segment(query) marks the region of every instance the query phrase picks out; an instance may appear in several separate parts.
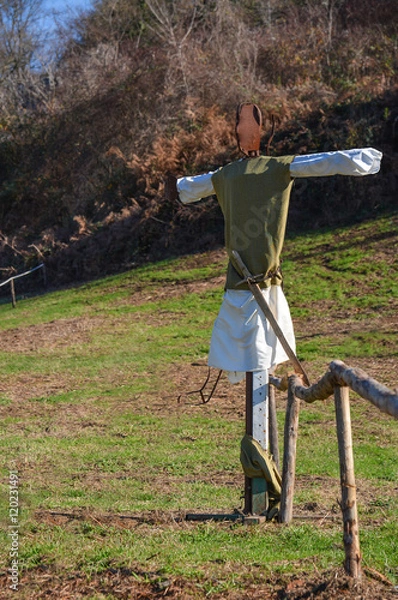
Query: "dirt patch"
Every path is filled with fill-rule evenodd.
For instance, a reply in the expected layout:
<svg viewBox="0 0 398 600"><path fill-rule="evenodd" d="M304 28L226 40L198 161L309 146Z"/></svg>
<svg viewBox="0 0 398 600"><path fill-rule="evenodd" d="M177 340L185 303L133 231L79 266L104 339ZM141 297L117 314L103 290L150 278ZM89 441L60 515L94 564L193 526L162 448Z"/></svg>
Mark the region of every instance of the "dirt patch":
<svg viewBox="0 0 398 600"><path fill-rule="evenodd" d="M11 401L21 405L26 401L32 399L42 399L62 393L65 393L73 389L73 382L71 377L65 378L58 374L51 375L33 374L24 374L23 376L3 378L0 382L0 395L3 394ZM11 412L15 414L15 407L6 407L1 407L1 415Z"/></svg>
<svg viewBox="0 0 398 600"><path fill-rule="evenodd" d="M67 347L73 344L84 343L89 342L91 333L98 325L98 321L102 321L102 318L96 319L95 317L85 318L79 317L71 319L61 319L40 324L32 325L22 328L10 329L2 332L2 343L4 348L9 352L36 352L40 349L53 349Z"/></svg>
<svg viewBox="0 0 398 600"><path fill-rule="evenodd" d="M358 581L345 575L342 570L320 572L312 577L305 573L288 579L283 579L273 576L266 579L258 572L254 573L249 567L246 581L243 573L241 582L236 589L221 591L210 591L222 587L222 582L203 579L195 581L188 581L181 578L170 577L154 572L144 572L138 569L108 569L102 573L89 576L78 572L66 574L60 574L52 567L41 565L35 569L24 573L20 578L17 597L23 600L37 600L51 598L62 600L77 600L87 597L139 600L162 598L185 600L212 598L216 600L376 600L396 600L398 596L395 589L377 572L370 570ZM4 600L15 598L15 592L9 589L10 580L7 574L1 573L0 578L1 586L3 590L0 595Z"/></svg>
<svg viewBox="0 0 398 600"><path fill-rule="evenodd" d="M183 295L194 293L202 293L211 290L220 290L220 298L221 298L225 281L225 275L213 277L200 281L189 282L183 281L167 282L163 287L159 287L159 281L151 290L151 286L138 287L132 291L128 298L127 303L135 306L139 306L148 302L154 301L158 302L167 299L179 297Z"/></svg>

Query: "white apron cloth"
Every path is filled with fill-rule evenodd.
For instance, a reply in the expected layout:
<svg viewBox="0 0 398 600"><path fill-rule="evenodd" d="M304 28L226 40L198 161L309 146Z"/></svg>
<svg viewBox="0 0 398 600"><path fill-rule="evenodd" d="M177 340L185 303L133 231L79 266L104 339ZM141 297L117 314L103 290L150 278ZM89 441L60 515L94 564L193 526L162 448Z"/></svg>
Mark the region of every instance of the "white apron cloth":
<svg viewBox="0 0 398 600"><path fill-rule="evenodd" d="M229 381L234 382L240 381L246 372L270 370L278 364L288 360L287 356L268 321L259 307L251 291L243 290L226 290L218 316L214 324L211 340L208 362L209 366L228 371ZM291 347L295 352L295 339L293 325L288 304L281 287L276 285L265 288L262 292L278 323Z"/></svg>

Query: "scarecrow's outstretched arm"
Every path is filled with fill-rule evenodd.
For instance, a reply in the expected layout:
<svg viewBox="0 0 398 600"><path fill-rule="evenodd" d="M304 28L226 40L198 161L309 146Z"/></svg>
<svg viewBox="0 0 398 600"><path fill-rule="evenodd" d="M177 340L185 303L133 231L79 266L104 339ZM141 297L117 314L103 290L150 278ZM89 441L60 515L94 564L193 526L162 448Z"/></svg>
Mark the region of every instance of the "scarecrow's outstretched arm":
<svg viewBox="0 0 398 600"><path fill-rule="evenodd" d="M214 171L205 174L194 176L183 177L178 179L173 174L167 174L164 181L164 193L166 199L172 201L179 200L184 204L196 202L215 193L211 179Z"/></svg>
<svg viewBox="0 0 398 600"><path fill-rule="evenodd" d="M182 203L186 204L199 201L201 199L216 193L215 192L212 182L212 177L215 171L212 171L207 173L199 175L179 178L177 181L177 189Z"/></svg>
<svg viewBox="0 0 398 600"><path fill-rule="evenodd" d="M376 149L370 148L364 148L311 154L307 155L296 156L290 166L290 173L292 177L313 177L337 175L356 176L363 176L377 173L380 169L380 165L382 157L382 153Z"/></svg>
<svg viewBox="0 0 398 600"><path fill-rule="evenodd" d="M335 175L356 176L363 176L378 173L383 153L373 148L364 148L339 151L327 152L296 156L290 165L290 174L292 178L318 177ZM177 179L175 184L178 191L179 198L183 204L196 202L215 193L212 182L212 177L215 171L200 175L184 177Z"/></svg>

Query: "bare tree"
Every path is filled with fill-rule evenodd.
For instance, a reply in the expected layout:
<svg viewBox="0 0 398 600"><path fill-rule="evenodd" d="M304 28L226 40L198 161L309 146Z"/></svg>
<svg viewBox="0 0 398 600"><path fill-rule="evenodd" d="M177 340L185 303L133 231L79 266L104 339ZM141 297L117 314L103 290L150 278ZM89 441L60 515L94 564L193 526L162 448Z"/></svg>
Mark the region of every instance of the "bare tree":
<svg viewBox="0 0 398 600"><path fill-rule="evenodd" d="M173 70L173 65L176 65L182 77L182 82L186 97L188 97L190 90L188 77L189 69L186 54L186 48L188 39L192 32L197 18L200 12L200 6L197 0L191 3L189 3L184 0L146 0L146 4L150 10L155 20L154 25L148 25L169 49L169 72L171 86L175 85L172 76Z"/></svg>
<svg viewBox="0 0 398 600"><path fill-rule="evenodd" d="M39 27L39 22L41 15L42 0L0 0L0 110L5 116L16 115L23 110L32 108L39 99L44 99L50 80L43 75L39 51L42 47L42 34Z"/></svg>

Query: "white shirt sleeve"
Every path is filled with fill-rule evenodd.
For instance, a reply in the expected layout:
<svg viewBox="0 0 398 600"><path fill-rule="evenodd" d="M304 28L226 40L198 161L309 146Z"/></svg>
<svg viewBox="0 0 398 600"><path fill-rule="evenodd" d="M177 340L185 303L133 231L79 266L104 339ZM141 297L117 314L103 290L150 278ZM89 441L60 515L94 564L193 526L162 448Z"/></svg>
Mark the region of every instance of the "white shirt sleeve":
<svg viewBox="0 0 398 600"><path fill-rule="evenodd" d="M306 155L296 156L290 165L290 174L292 178L329 176L334 175L362 176L377 173L380 169L380 164L382 156L381 152L372 148L366 148L310 154ZM212 181L212 175L217 171L212 171L204 174L179 178L177 182L177 188L181 202L187 204L196 202L215 193Z"/></svg>
<svg viewBox="0 0 398 600"><path fill-rule="evenodd" d="M212 171L204 174L193 176L184 177L177 179L177 188L181 202L185 204L196 202L215 193L211 178L215 171Z"/></svg>
<svg viewBox="0 0 398 600"><path fill-rule="evenodd" d="M380 164L382 156L381 152L372 148L366 148L364 149L355 149L296 156L290 166L290 173L292 177L307 177L339 175L362 176L377 173L380 169Z"/></svg>

